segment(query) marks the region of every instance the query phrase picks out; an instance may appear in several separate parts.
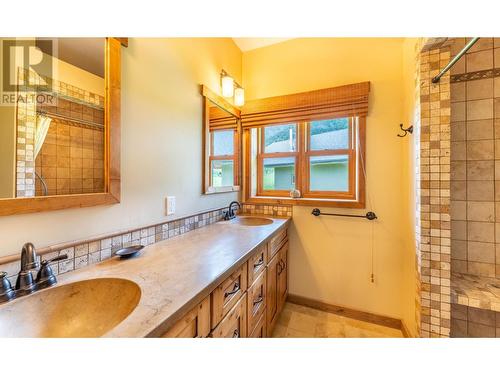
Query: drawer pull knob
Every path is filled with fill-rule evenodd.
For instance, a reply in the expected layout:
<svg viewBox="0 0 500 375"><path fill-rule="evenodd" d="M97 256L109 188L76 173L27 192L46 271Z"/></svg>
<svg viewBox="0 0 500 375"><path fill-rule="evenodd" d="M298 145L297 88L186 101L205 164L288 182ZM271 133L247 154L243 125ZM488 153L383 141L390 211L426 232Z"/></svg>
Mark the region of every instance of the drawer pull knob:
<svg viewBox="0 0 500 375"><path fill-rule="evenodd" d="M235 283L232 291L228 292L225 292L224 297L227 298L229 296L233 295L239 291L240 290L240 286L239 283Z"/></svg>
<svg viewBox="0 0 500 375"><path fill-rule="evenodd" d="M254 306L262 302L263 302L264 299L262 295L258 295L260 296L255 300L254 299L253 304Z"/></svg>
<svg viewBox="0 0 500 375"><path fill-rule="evenodd" d="M235 329L233 333L232 339L233 338L239 338L239 330L237 329Z"/></svg>
<svg viewBox="0 0 500 375"><path fill-rule="evenodd" d="M264 260L263 257L261 257L258 262L254 264L254 268L256 268L264 264Z"/></svg>

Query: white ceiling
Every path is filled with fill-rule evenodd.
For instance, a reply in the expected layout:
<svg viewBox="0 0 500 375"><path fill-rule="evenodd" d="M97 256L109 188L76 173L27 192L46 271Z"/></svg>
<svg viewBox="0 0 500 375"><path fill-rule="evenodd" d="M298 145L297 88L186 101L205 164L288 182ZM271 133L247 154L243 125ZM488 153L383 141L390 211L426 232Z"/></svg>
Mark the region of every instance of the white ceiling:
<svg viewBox="0 0 500 375"><path fill-rule="evenodd" d="M278 43L292 39L293 38L232 38L242 52L244 52L259 48Z"/></svg>

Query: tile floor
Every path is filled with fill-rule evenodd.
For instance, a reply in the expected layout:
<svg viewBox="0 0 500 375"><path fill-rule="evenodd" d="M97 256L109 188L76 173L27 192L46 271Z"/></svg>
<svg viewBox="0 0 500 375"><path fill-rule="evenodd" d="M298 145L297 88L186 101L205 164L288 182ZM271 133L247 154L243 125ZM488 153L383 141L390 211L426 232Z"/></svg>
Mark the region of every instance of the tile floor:
<svg viewBox="0 0 500 375"><path fill-rule="evenodd" d="M349 318L326 312L287 302L279 318L273 333L273 337L278 338L317 338L321 337L336 338L376 338L403 337L402 332L400 330Z"/></svg>

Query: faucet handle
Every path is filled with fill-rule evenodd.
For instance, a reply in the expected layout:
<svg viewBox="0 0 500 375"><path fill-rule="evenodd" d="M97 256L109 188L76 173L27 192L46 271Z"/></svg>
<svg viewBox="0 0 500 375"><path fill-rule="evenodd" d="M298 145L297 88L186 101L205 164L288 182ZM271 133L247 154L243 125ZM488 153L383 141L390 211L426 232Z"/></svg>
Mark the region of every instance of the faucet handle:
<svg viewBox="0 0 500 375"><path fill-rule="evenodd" d="M41 261L41 266L37 274L36 279L37 288L42 289L51 286L57 283L57 279L49 263L62 260L69 258L67 254L63 254L50 259Z"/></svg>
<svg viewBox="0 0 500 375"><path fill-rule="evenodd" d="M68 258L68 255L66 254L62 254L60 255L55 257L47 260L47 259L42 261L41 264L43 266L48 265L50 263L57 261L64 260Z"/></svg>
<svg viewBox="0 0 500 375"><path fill-rule="evenodd" d="M2 271L1 273L0 271L0 303L9 301L15 297L15 292L11 285L11 284L7 277L7 273Z"/></svg>

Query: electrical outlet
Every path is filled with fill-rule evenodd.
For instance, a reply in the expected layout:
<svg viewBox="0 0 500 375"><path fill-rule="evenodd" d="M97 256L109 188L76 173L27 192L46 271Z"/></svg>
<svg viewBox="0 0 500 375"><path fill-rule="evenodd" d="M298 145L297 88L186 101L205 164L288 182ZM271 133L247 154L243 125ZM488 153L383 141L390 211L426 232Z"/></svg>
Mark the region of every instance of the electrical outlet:
<svg viewBox="0 0 500 375"><path fill-rule="evenodd" d="M166 216L175 214L176 208L176 197L174 196L167 196L166 201L166 214L168 215Z"/></svg>

